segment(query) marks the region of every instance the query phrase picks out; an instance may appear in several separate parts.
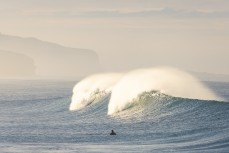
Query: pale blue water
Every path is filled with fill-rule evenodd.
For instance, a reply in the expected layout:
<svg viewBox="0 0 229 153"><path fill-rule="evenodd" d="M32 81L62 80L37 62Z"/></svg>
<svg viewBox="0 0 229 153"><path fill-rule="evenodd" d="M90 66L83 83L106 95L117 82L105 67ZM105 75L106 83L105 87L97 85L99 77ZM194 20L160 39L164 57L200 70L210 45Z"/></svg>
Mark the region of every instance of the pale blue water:
<svg viewBox="0 0 229 153"><path fill-rule="evenodd" d="M195 100L171 97L163 94L153 97L146 97L146 101L120 113L119 115L111 117L107 116L107 105L110 97L108 96L101 101L76 112L70 112L68 109L71 99L72 93L72 89L76 82L38 81L26 81L0 80L0 152L24 153L37 152L57 152L61 153L68 152L194 152L204 152L208 153L229 152L229 103L223 102ZM229 102L229 83L209 82L203 82L210 88ZM108 135L113 128L117 134L116 136Z"/></svg>

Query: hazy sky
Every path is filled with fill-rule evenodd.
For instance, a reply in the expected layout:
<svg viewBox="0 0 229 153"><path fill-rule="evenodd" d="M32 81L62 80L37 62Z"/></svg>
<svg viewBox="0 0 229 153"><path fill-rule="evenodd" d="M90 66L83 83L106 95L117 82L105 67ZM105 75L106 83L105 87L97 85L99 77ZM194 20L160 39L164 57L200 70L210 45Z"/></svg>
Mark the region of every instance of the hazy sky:
<svg viewBox="0 0 229 153"><path fill-rule="evenodd" d="M95 50L99 55L103 70L126 70L134 68L164 65L169 65L192 71L222 73L229 74L229 8L229 0L0 0L0 32L5 34L14 35L25 37L35 37L44 40L58 43L66 46L91 49Z"/></svg>

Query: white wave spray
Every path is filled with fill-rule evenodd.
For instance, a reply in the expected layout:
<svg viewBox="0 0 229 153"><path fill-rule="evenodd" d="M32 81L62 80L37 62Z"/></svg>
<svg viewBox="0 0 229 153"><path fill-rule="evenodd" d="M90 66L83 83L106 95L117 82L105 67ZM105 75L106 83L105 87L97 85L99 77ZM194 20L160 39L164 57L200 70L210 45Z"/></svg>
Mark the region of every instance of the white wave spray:
<svg viewBox="0 0 229 153"><path fill-rule="evenodd" d="M202 84L199 81L189 74L180 70L174 68L164 67L163 68L141 69L130 72L123 77L114 87L112 91L111 98L108 107L108 115L121 111L130 106L134 99L138 97L141 93L150 91L155 90L159 91L162 93L177 97L189 98L193 99L212 100L222 100L215 95L215 94Z"/></svg>
<svg viewBox="0 0 229 153"><path fill-rule="evenodd" d="M111 92L112 88L116 83L122 76L122 74L118 73L104 73L102 74L96 74L88 77L76 84L73 90L73 94L71 103L69 109L70 110L72 111L80 109L90 104L96 100L105 96L109 93Z"/></svg>

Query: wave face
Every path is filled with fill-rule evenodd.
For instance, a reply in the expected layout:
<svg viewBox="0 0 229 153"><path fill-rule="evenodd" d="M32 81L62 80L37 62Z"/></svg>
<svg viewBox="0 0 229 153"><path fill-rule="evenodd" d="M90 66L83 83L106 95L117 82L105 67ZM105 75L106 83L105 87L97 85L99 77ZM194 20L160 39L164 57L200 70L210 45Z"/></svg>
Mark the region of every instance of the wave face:
<svg viewBox="0 0 229 153"><path fill-rule="evenodd" d="M215 94L202 84L196 79L187 73L177 69L173 68L153 68L151 69L143 69L137 70L130 72L123 77L114 87L112 91L111 97L108 108L108 114L110 115L123 110L130 106L135 98L144 92L148 92L154 90L160 91L162 93L177 97L180 97L193 99L216 100L222 100L215 95Z"/></svg>
<svg viewBox="0 0 229 153"><path fill-rule="evenodd" d="M104 97L111 92L112 88L116 82L120 79L122 75L118 73L106 73L102 74L96 74L88 77L76 84L73 90L73 94L71 103L69 109L70 110L72 111L80 109L94 102L95 102Z"/></svg>
<svg viewBox="0 0 229 153"><path fill-rule="evenodd" d="M137 121L138 119L139 121L146 120L156 120L159 118L163 118L176 114L184 113L183 111L187 109L189 111L196 107L197 105L199 108L199 104L203 105L214 104L219 104L220 106L221 101L207 100L190 99L188 98L174 97L160 92L155 90L152 90L152 91L140 93L136 98L132 100L130 105L121 111L118 112L111 116L113 117L127 120L129 119Z"/></svg>

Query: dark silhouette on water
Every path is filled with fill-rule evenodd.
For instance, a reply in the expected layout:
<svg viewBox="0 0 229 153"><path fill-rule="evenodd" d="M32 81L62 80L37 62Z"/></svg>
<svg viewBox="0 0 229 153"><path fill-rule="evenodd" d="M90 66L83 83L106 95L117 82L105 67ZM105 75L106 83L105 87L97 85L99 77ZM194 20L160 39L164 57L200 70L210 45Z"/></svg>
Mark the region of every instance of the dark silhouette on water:
<svg viewBox="0 0 229 153"><path fill-rule="evenodd" d="M110 134L111 135L116 135L116 134L113 129Z"/></svg>

